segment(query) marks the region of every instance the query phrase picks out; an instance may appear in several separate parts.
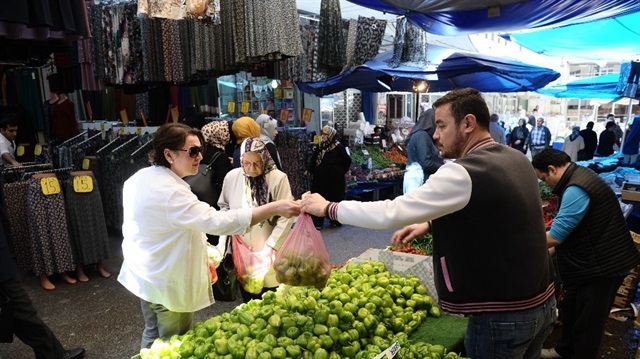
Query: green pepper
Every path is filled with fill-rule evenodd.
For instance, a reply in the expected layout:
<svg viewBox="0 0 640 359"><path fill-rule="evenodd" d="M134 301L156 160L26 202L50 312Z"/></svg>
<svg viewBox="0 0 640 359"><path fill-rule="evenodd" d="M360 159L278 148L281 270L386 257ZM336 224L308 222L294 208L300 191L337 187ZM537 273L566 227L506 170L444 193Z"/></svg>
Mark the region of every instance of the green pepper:
<svg viewBox="0 0 640 359"><path fill-rule="evenodd" d="M307 310L315 310L317 307L317 301L312 297L306 297L304 300L304 306L305 306Z"/></svg>
<svg viewBox="0 0 640 359"><path fill-rule="evenodd" d="M300 334L300 329L297 327L291 327L287 329L285 333L286 336L292 339L296 339Z"/></svg>
<svg viewBox="0 0 640 359"><path fill-rule="evenodd" d="M355 358L356 353L357 353L354 347L350 345L346 345L348 346L343 346L341 350L343 356L349 358Z"/></svg>
<svg viewBox="0 0 640 359"><path fill-rule="evenodd" d="M242 325L239 325L235 332L237 335L238 340L241 340L246 337L250 336L251 332L248 326L244 324L240 324Z"/></svg>
<svg viewBox="0 0 640 359"><path fill-rule="evenodd" d="M336 314L339 314L343 309L343 304L341 301L337 300L332 300L331 302L330 300L329 306L332 312Z"/></svg>
<svg viewBox="0 0 640 359"><path fill-rule="evenodd" d="M288 337L284 336L277 338L277 340L278 346L286 348L287 346L292 345L294 344L294 340Z"/></svg>
<svg viewBox="0 0 640 359"><path fill-rule="evenodd" d="M329 359L342 359L340 355L340 354L336 353L338 352L333 351L329 353Z"/></svg>
<svg viewBox="0 0 640 359"><path fill-rule="evenodd" d="M328 335L320 335L321 347L328 350L334 345L334 340Z"/></svg>
<svg viewBox="0 0 640 359"><path fill-rule="evenodd" d="M306 348L306 347L308 343L308 339L311 335L311 333L305 332L296 338L295 343L296 344Z"/></svg>
<svg viewBox="0 0 640 359"><path fill-rule="evenodd" d="M287 357L287 353L285 349L280 347L276 347L272 349L271 354L272 358L275 359L284 359Z"/></svg>
<svg viewBox="0 0 640 359"><path fill-rule="evenodd" d="M326 324L330 327L337 327L339 324L339 316L335 314L329 314L327 317Z"/></svg>
<svg viewBox="0 0 640 359"><path fill-rule="evenodd" d="M286 330L287 329L291 327L295 327L297 324L296 320L294 318L290 317L285 317L281 319L282 325L282 329Z"/></svg>
<svg viewBox="0 0 640 359"><path fill-rule="evenodd" d="M259 342L256 346L256 349L258 353L259 354L263 352L270 352L272 348L271 346L263 342Z"/></svg>
<svg viewBox="0 0 640 359"><path fill-rule="evenodd" d="M382 324L378 324L375 329L374 331L374 335L377 337L386 337L388 333L387 328L386 326Z"/></svg>
<svg viewBox="0 0 640 359"><path fill-rule="evenodd" d="M322 324L315 324L313 331L315 335L322 335L327 333L328 331L328 327Z"/></svg>
<svg viewBox="0 0 640 359"><path fill-rule="evenodd" d="M196 347L193 354L196 358L201 359L203 358L213 349L211 345L211 344L206 343L208 344L203 344Z"/></svg>
<svg viewBox="0 0 640 359"><path fill-rule="evenodd" d="M356 341L358 340L360 336L358 330L354 329L350 329L347 331L349 335L350 336L352 341Z"/></svg>
<svg viewBox="0 0 640 359"><path fill-rule="evenodd" d="M241 323L247 325L247 326L253 323L255 320L254 316L251 313L247 312L241 312L238 314L238 318L240 322Z"/></svg>
<svg viewBox="0 0 640 359"><path fill-rule="evenodd" d="M249 348L246 350L245 359L257 359L258 357L258 353L256 348Z"/></svg>
<svg viewBox="0 0 640 359"><path fill-rule="evenodd" d="M378 321L376 317L370 314L363 320L364 325L368 331L372 331L373 330L377 327L378 323Z"/></svg>
<svg viewBox="0 0 640 359"><path fill-rule="evenodd" d="M269 292L264 293L262 297L263 304L270 304L274 302L276 298L276 296L275 292L271 291L267 291Z"/></svg>
<svg viewBox="0 0 640 359"><path fill-rule="evenodd" d="M179 348L179 352L180 356L184 358L188 358L190 356L194 353L195 347L193 343L188 341L184 341L186 342L182 342Z"/></svg>
<svg viewBox="0 0 640 359"><path fill-rule="evenodd" d="M266 325L268 326L264 329L268 334L277 335L279 333L279 329L276 327L270 326L272 325Z"/></svg>
<svg viewBox="0 0 640 359"><path fill-rule="evenodd" d="M314 319L315 323L319 324L323 324L327 323L328 318L329 314L329 311L325 309L318 309L314 314Z"/></svg>
<svg viewBox="0 0 640 359"><path fill-rule="evenodd" d="M335 327L331 327L328 331L328 335L331 337L334 342L337 342L342 332L339 328Z"/></svg>
<svg viewBox="0 0 640 359"><path fill-rule="evenodd" d="M314 351L321 347L321 342L319 338L314 336L309 338L307 344L306 349L311 352L316 352Z"/></svg>
<svg viewBox="0 0 640 359"><path fill-rule="evenodd" d="M214 342L215 349L217 353L221 355L225 355L229 353L228 344L227 340L225 339L216 339Z"/></svg>
<svg viewBox="0 0 640 359"><path fill-rule="evenodd" d="M393 318L391 322L391 329L395 332L399 332L403 330L404 330L404 320L398 317L394 318Z"/></svg>
<svg viewBox="0 0 640 359"><path fill-rule="evenodd" d="M270 334L268 334L264 337L263 342L267 344L271 347L274 348L278 346L278 344L274 335Z"/></svg>
<svg viewBox="0 0 640 359"><path fill-rule="evenodd" d="M358 310L359 309L357 305L351 302L347 302L349 303L344 304L343 308L344 310L353 314L356 314Z"/></svg>
<svg viewBox="0 0 640 359"><path fill-rule="evenodd" d="M329 355L327 351L323 348L319 348L314 352L313 359L328 359L329 357Z"/></svg>
<svg viewBox="0 0 640 359"><path fill-rule="evenodd" d="M342 332L339 337L339 344L345 346L350 343L352 339L351 338L350 334L347 332Z"/></svg>
<svg viewBox="0 0 640 359"><path fill-rule="evenodd" d="M368 332L364 324L365 323L363 323L359 321L355 321L353 324L354 329L358 332L360 338L363 338L368 336Z"/></svg>
<svg viewBox="0 0 640 359"><path fill-rule="evenodd" d="M355 319L355 318L354 314L349 311L344 310L339 316L340 321L341 321L348 324L352 323Z"/></svg>
<svg viewBox="0 0 640 359"><path fill-rule="evenodd" d="M432 306L429 310L429 315L434 316L432 317L438 318L441 316L441 312L439 308L436 306Z"/></svg>
<svg viewBox="0 0 640 359"><path fill-rule="evenodd" d="M208 331L204 326L200 326L195 330L196 336L201 338L206 339L210 335Z"/></svg>
<svg viewBox="0 0 640 359"><path fill-rule="evenodd" d="M261 352L263 353L259 353L258 359L272 359L272 356L270 352Z"/></svg>
<svg viewBox="0 0 640 359"><path fill-rule="evenodd" d="M365 319L366 317L370 315L370 313L368 309L364 308L360 308L359 310L358 308L357 315L358 319L361 320Z"/></svg>
<svg viewBox="0 0 640 359"><path fill-rule="evenodd" d="M288 345L287 347L286 345L286 350L288 357L296 359L296 358L300 358L302 356L302 352L300 346L296 345Z"/></svg>

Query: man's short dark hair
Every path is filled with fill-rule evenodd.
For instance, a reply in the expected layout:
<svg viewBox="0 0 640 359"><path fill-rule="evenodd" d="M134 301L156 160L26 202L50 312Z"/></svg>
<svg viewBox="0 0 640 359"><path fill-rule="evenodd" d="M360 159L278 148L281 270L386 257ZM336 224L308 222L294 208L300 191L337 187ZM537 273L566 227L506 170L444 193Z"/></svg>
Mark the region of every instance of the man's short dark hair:
<svg viewBox="0 0 640 359"><path fill-rule="evenodd" d="M589 121L586 126L588 129L592 129L594 127L594 123L593 121Z"/></svg>
<svg viewBox="0 0 640 359"><path fill-rule="evenodd" d="M543 173L548 173L548 166L562 167L566 164L572 162L570 156L566 153L562 151L551 148L547 148L542 151L535 156L532 160L532 164L535 169Z"/></svg>
<svg viewBox="0 0 640 359"><path fill-rule="evenodd" d="M19 125L18 120L15 116L9 116L2 118L0 121L0 129L6 129L9 127L16 127Z"/></svg>
<svg viewBox="0 0 640 359"><path fill-rule="evenodd" d="M610 121L606 123L605 128L606 129L608 129L616 126L615 122L611 121Z"/></svg>

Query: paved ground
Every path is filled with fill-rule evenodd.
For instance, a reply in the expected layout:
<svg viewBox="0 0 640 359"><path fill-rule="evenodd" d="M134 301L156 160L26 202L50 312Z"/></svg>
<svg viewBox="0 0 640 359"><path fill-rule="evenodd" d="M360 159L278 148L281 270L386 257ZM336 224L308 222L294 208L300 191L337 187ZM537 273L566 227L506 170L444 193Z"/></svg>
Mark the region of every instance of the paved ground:
<svg viewBox="0 0 640 359"><path fill-rule="evenodd" d="M128 359L139 351L139 342L143 325L138 300L121 286L115 279L118 273L122 260L120 235L113 235L111 239L112 258L104 265L113 275L108 279L101 278L93 271L88 271L90 282L70 285L54 279L57 288L52 291L45 291L39 286L38 279L28 273L21 273L21 279L42 317L66 347L84 346L87 351L86 359ZM392 230L385 231L368 230L347 226L335 229L324 228L322 234L333 263L340 265L350 258L357 256L369 248L383 248L388 245ZM621 322L610 318L607 324L606 331L598 358L617 359L628 359L634 357L640 336L640 331L633 326L632 320ZM0 344L0 359L26 359L33 358L33 353L30 348L17 340L12 344ZM201 320L230 310L241 302L218 302L212 306L197 313L196 320ZM547 342L547 346L553 345L558 339L557 329Z"/></svg>
<svg viewBox="0 0 640 359"><path fill-rule="evenodd" d="M138 299L120 285L116 280L122 262L121 243L121 236L115 234L111 239L111 252L112 258L105 262L105 266L112 274L111 278L105 279L97 275L95 271L88 271L90 282L70 285L53 278L56 289L52 291L46 291L40 287L37 278L28 273L21 273L21 279L44 321L51 327L65 347L83 346L87 351L86 359L128 359L138 352L143 323ZM325 228L321 232L333 264L339 265L371 248L383 248L389 243L389 239L393 231L375 231L346 226L334 229ZM17 339L11 344L0 344L0 359L27 359L35 357L30 348ZM202 320L229 311L242 302L217 302L212 306L196 313L196 320Z"/></svg>

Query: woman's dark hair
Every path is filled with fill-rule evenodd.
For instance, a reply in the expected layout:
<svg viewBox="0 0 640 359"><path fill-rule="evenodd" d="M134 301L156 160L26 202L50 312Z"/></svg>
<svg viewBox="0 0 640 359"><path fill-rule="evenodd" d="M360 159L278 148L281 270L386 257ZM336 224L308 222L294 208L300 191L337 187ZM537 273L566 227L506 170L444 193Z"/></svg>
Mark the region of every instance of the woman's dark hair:
<svg viewBox="0 0 640 359"><path fill-rule="evenodd" d="M535 169L543 173L548 173L548 166L562 167L568 163L571 163L571 159L568 154L562 151L550 148L546 148L535 156L532 160L532 164Z"/></svg>
<svg viewBox="0 0 640 359"><path fill-rule="evenodd" d="M608 129L616 126L616 124L612 121L610 121L605 124L605 128Z"/></svg>
<svg viewBox="0 0 640 359"><path fill-rule="evenodd" d="M197 136L202 144L204 143L204 139L200 131L182 123L169 123L159 127L153 138L153 148L149 155L149 161L154 165L163 166L169 168L171 167L164 154L165 149L175 150L180 149L184 146L186 139L189 135Z"/></svg>

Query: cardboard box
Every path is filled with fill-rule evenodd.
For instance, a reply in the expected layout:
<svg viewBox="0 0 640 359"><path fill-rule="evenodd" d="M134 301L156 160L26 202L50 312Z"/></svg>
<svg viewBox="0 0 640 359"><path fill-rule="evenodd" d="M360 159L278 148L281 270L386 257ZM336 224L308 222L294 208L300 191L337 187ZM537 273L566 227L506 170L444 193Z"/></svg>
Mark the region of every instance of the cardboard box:
<svg viewBox="0 0 640 359"><path fill-rule="evenodd" d="M640 183L628 181L624 181L622 185L621 192L621 198L623 201L627 201L640 202Z"/></svg>
<svg viewBox="0 0 640 359"><path fill-rule="evenodd" d="M370 248L355 259L352 263L360 263L366 260L376 261L384 263L389 271L401 275L406 275L411 274L419 278L422 284L426 286L429 294L437 304L438 297L434 281L432 257L391 251L378 249Z"/></svg>

